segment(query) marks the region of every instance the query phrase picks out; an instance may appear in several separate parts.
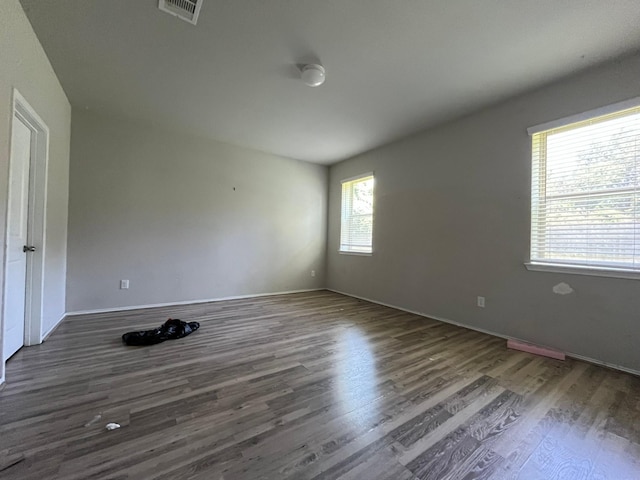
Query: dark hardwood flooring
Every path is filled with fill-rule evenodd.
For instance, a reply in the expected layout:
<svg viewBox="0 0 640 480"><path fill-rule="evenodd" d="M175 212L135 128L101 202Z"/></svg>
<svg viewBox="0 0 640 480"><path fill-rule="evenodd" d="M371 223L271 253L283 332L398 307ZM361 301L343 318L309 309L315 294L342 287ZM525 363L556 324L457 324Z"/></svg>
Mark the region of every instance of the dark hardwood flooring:
<svg viewBox="0 0 640 480"><path fill-rule="evenodd" d="M22 349L7 365L7 384L0 394L0 479L100 479L319 479L468 480L474 479L611 480L640 480L640 378L571 359L562 362L506 349L504 340L326 291L67 318L45 344ZM150 347L125 347L119 339L123 332L156 327L169 317L201 322L200 330L188 337ZM106 431L106 423L121 423L121 429Z"/></svg>

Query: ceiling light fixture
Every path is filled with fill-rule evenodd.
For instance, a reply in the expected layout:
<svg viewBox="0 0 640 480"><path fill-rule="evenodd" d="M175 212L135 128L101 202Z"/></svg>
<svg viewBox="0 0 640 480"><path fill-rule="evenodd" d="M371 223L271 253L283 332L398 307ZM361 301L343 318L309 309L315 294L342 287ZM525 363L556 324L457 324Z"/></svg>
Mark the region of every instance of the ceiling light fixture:
<svg viewBox="0 0 640 480"><path fill-rule="evenodd" d="M302 67L301 72L301 78L305 84L311 87L316 87L321 85L325 82L326 76L324 67L320 65L316 64L307 64Z"/></svg>

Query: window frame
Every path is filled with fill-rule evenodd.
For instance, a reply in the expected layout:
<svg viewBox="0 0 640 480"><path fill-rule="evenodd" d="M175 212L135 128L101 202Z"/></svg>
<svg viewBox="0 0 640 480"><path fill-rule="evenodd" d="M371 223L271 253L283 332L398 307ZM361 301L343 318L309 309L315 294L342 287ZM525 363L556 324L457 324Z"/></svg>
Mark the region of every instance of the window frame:
<svg viewBox="0 0 640 480"><path fill-rule="evenodd" d="M373 227L375 216L375 176L373 171L346 178L341 180L340 185L341 186L340 193L341 197L340 208L340 222L339 243L338 254L361 256L372 256L374 251L373 238ZM372 211L371 216L372 220L371 233L371 244L370 251L346 250L343 249L343 241L342 243L343 229L345 224L344 207L345 198L344 197L344 183L355 183L358 181L366 181L369 177L374 181L373 194L374 198L372 204Z"/></svg>
<svg viewBox="0 0 640 480"><path fill-rule="evenodd" d="M530 151L532 155L530 169L531 175L530 210L530 226L529 231L530 235L529 254L528 260L524 264L528 270L546 272L629 279L640 280L640 269L601 265L590 265L577 263L547 262L539 260L535 260L531 258L533 247L531 237L533 233L533 217L537 214L534 210L534 163L533 153L534 145L534 135L543 132L568 126L574 123L584 122L600 117L635 108L640 108L640 96L632 99L627 100L541 124L528 128L527 133L531 137L530 146ZM545 174L546 163L540 167L540 175Z"/></svg>

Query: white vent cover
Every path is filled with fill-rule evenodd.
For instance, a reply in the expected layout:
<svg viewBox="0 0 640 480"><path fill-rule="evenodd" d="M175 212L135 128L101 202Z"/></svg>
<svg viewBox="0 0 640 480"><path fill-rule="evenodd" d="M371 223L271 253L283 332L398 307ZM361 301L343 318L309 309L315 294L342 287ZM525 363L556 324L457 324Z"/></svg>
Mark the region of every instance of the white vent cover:
<svg viewBox="0 0 640 480"><path fill-rule="evenodd" d="M159 0L159 9L195 25L198 17L203 0Z"/></svg>

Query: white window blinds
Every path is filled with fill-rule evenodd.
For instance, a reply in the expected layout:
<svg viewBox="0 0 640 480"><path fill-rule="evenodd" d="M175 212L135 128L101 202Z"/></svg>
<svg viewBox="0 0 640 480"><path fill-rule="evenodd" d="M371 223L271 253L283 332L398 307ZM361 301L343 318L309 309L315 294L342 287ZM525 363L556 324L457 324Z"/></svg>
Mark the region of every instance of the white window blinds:
<svg viewBox="0 0 640 480"><path fill-rule="evenodd" d="M373 206L374 177L372 173L356 178L342 181L342 201L340 247L340 252L365 253L372 253Z"/></svg>
<svg viewBox="0 0 640 480"><path fill-rule="evenodd" d="M532 208L531 231L531 261L535 262L605 268L640 270L640 107L635 107L532 134Z"/></svg>

